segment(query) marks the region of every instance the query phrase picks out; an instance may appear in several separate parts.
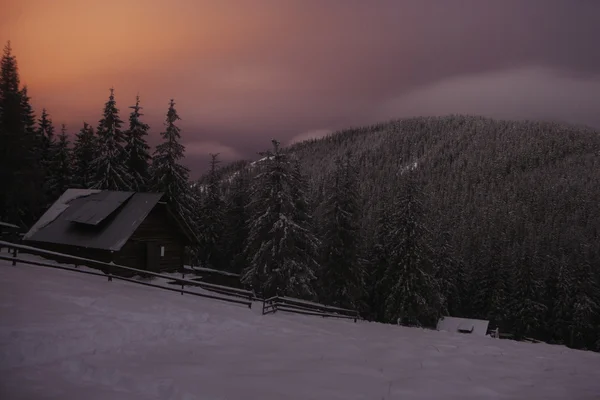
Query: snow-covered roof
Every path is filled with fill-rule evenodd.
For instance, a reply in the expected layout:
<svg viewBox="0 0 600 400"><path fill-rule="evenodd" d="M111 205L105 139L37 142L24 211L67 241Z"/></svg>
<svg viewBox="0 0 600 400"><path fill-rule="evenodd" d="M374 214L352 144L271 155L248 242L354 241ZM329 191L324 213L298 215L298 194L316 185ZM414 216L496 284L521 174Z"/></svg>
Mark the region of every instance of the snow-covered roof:
<svg viewBox="0 0 600 400"><path fill-rule="evenodd" d="M119 251L160 200L162 193L140 193L76 189L68 189L46 212L26 234L23 239L29 241L59 244L114 251Z"/></svg>
<svg viewBox="0 0 600 400"><path fill-rule="evenodd" d="M447 316L439 319L437 326L437 330L441 331L465 333L481 336L486 336L488 328L489 321L485 320L464 318L452 317Z"/></svg>
<svg viewBox="0 0 600 400"><path fill-rule="evenodd" d="M29 239L36 233L54 221L68 208L70 202L76 199L100 192L100 190L84 189L68 189L42 216L24 236L25 240Z"/></svg>

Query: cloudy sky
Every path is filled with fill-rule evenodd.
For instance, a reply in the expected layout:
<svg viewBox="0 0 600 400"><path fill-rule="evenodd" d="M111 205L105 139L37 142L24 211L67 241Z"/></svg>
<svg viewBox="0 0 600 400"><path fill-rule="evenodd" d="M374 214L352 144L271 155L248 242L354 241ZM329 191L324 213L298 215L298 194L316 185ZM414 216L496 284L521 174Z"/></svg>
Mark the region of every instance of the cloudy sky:
<svg viewBox="0 0 600 400"><path fill-rule="evenodd" d="M153 128L151 142L155 144L171 97L176 101L187 152L186 164L197 174L206 167L208 153L219 152L224 161L254 157L256 152L268 147L271 137L286 143L339 129L408 116L460 113L499 117L561 120L600 127L600 0L149 0L0 0L0 40L11 40L24 83L28 85L37 111L46 106L56 124L67 123L71 130L78 130L83 120L96 124L112 86L124 118L139 91L147 121Z"/></svg>

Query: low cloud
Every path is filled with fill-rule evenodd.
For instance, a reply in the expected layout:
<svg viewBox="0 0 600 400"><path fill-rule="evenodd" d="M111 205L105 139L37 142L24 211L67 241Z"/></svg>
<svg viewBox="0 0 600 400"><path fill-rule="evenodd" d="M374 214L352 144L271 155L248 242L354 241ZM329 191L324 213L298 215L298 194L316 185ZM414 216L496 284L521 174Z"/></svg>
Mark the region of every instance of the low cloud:
<svg viewBox="0 0 600 400"><path fill-rule="evenodd" d="M219 158L223 161L227 161L228 162L238 160L242 158L241 154L234 148L217 142L205 141L197 141L193 142L185 143L185 155L190 157L197 156L207 156L210 154L219 154Z"/></svg>
<svg viewBox="0 0 600 400"><path fill-rule="evenodd" d="M444 80L432 85L411 92L385 102L374 112L375 119L384 120L393 118L426 115L467 114L509 119L543 119L586 124L592 126L600 126L600 115L594 111L598 104L600 89L600 78L581 78L557 73L552 69L537 67L524 68L460 77Z"/></svg>
<svg viewBox="0 0 600 400"><path fill-rule="evenodd" d="M302 133L293 137L288 143L288 145L292 145L292 144L312 139L316 139L321 138L327 135L332 133L332 131L331 130L323 129L316 129L318 130L313 130Z"/></svg>

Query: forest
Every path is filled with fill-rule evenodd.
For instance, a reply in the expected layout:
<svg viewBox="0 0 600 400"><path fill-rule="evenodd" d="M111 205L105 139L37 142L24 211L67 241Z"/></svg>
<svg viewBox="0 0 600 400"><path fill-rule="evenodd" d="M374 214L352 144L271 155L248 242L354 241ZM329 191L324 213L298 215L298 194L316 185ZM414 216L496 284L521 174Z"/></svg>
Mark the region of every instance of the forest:
<svg viewBox="0 0 600 400"><path fill-rule="evenodd" d="M189 250L189 257L202 266L240 273L244 284L265 296L281 294L359 310L367 320L430 327L443 315L489 319L491 324L520 338L531 338L583 349L600 350L600 214L599 131L590 128L549 122L501 121L473 116L423 117L399 120L339 132L285 148L275 139L254 160L240 161L222 167L215 153L208 171L198 182L190 182L188 169L181 164L185 154L174 100L167 104L161 142L154 150L145 142L150 128L145 122L139 97L130 108L128 120L123 122L112 88L96 125L84 123L73 137L63 124L57 133L49 112L43 108L38 118L31 105L27 87L21 87L16 59L8 43L0 64L0 220L28 227L69 187L161 192L174 209L193 226L202 244Z"/></svg>

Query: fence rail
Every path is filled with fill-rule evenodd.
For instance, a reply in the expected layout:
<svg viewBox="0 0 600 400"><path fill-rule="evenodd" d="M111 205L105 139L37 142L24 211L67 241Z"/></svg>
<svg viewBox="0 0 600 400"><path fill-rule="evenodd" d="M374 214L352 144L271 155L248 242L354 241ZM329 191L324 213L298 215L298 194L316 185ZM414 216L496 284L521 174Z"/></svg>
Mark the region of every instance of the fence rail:
<svg viewBox="0 0 600 400"><path fill-rule="evenodd" d="M78 272L91 275L107 277L109 281L116 279L146 286L159 288L165 290L193 295L201 297L208 298L239 304L245 305L251 308L252 302L256 297L253 292L247 290L232 288L175 277L110 263L44 250L29 246L12 243L10 242L0 241L0 248L7 248L12 252L12 256L4 255L0 252L0 259L8 261L12 261L13 266L20 263ZM76 265L86 265L93 268L99 268L102 272L69 267L42 261L30 260L18 257L19 252L40 256L60 257ZM181 289L138 280L117 275L112 273L116 270L133 272L143 276L151 276L177 282L181 285ZM205 290L229 296L231 297L223 297L202 293L195 292L183 289L185 285L198 287Z"/></svg>
<svg viewBox="0 0 600 400"><path fill-rule="evenodd" d="M279 311L330 318L351 319L355 322L360 319L359 313L354 310L330 306L312 302L281 296L277 296L267 299L258 298L253 291L212 284L184 278L186 272L182 272L182 278L134 268L37 248L29 246L0 240L0 260L11 261L13 266L20 263L76 272L96 276L104 277L111 281L115 279L174 292L223 301L252 307L252 301L262 300L262 315L271 314ZM22 258L18 253L24 253L39 256L47 256L51 258L60 258L76 266L71 267L55 263ZM166 280L164 285L135 279L118 275L115 271L125 271L132 272L141 276L150 276ZM185 286L199 287L203 290L226 296L226 297L186 290ZM92 270L78 268L77 265L84 265L92 268ZM182 288L168 287L175 284L179 284ZM3 248L9 249L9 253L2 253Z"/></svg>
<svg viewBox="0 0 600 400"><path fill-rule="evenodd" d="M263 300L262 315L274 313L278 311L288 312L306 315L320 316L324 318L329 318L352 319L355 323L360 317L358 311L354 310L324 305L322 304L311 302L279 296L276 296Z"/></svg>

